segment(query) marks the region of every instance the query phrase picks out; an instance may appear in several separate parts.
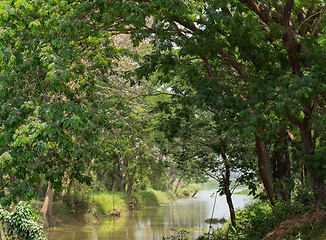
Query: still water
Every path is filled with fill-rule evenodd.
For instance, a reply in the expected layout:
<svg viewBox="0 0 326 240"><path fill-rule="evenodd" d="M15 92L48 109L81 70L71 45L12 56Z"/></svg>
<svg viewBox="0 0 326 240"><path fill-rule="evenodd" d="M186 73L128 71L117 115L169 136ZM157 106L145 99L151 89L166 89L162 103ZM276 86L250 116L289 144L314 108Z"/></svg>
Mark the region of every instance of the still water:
<svg viewBox="0 0 326 240"><path fill-rule="evenodd" d="M194 239L203 234L204 231L208 231L209 224L205 223L206 219L210 218L212 213L215 197L210 197L214 190L205 190L197 193L195 197L190 197L186 199L181 199L162 207L145 209L127 214L123 214L118 220L107 220L95 225L90 224L79 226L71 226L48 231L46 235L49 240L138 240L160 240L164 237L167 237L174 233L173 229L179 230L186 229L190 232L190 239ZM229 210L224 196L217 196L216 204L213 218L229 218ZM242 208L246 204L252 201L251 197L243 195L233 195L232 197L235 208ZM214 228L222 226L215 223Z"/></svg>

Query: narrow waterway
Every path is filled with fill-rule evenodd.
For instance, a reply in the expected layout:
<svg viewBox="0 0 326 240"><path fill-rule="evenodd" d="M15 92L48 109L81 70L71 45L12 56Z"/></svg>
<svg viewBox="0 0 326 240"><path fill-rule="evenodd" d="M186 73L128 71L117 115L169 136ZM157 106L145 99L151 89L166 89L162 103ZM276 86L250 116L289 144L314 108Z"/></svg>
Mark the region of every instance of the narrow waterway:
<svg viewBox="0 0 326 240"><path fill-rule="evenodd" d="M197 193L196 197L191 198L181 199L162 207L145 209L128 214L124 214L117 220L106 220L97 225L91 224L80 226L71 226L48 231L47 236L48 240L104 240L108 239L113 240L160 240L164 237L169 236L175 232L171 229L187 229L190 233L190 239L194 239L203 234L204 230L208 231L209 223L205 223L205 220L211 217L215 198L210 196L214 190L205 190ZM229 210L224 196L217 196L216 204L213 218L229 218ZM243 195L232 195L235 208L242 208L246 204L252 201L251 197ZM222 226L215 223L214 228Z"/></svg>

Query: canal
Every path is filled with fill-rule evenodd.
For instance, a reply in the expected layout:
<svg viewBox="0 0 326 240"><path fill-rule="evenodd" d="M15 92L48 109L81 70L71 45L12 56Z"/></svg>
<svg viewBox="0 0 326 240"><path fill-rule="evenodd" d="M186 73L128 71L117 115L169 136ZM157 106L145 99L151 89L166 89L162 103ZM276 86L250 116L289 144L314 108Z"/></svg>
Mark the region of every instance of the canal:
<svg viewBox="0 0 326 240"><path fill-rule="evenodd" d="M104 240L108 239L113 240L160 240L164 237L167 237L174 233L174 230L187 229L190 233L190 239L195 239L209 229L209 224L204 221L210 218L212 213L215 197L210 197L214 190L204 190L199 192L196 196L178 200L162 207L144 209L126 214L122 214L120 218L116 220L110 219L103 221L99 224L91 224L63 227L48 231L47 236L48 240ZM229 210L224 196L217 196L213 218L229 218ZM232 197L235 208L241 208L252 201L252 197L244 195L234 195ZM212 224L214 228L220 227L222 224Z"/></svg>

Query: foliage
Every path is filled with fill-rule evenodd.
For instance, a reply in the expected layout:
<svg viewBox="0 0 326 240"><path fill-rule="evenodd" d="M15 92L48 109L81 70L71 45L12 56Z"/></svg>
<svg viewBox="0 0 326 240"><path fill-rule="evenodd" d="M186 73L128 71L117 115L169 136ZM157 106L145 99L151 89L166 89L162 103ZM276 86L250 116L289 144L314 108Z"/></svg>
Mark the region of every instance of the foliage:
<svg viewBox="0 0 326 240"><path fill-rule="evenodd" d="M250 205L249 205L242 210L237 210L237 227L239 234L243 235L244 239L260 239L265 236L266 233L272 229L273 229L276 224L277 220L273 213L272 208L266 203L256 202Z"/></svg>
<svg viewBox="0 0 326 240"><path fill-rule="evenodd" d="M306 184L299 183L295 185L295 187L292 198L293 198L293 200L298 202L304 205L309 205L315 201L316 196L312 189L311 184L308 183L310 182L306 182Z"/></svg>
<svg viewBox="0 0 326 240"><path fill-rule="evenodd" d="M134 197L138 200L137 205L137 207L141 208L146 207L159 207L160 205L160 204L155 193L153 191L149 190L145 191L136 191L138 192L134 193Z"/></svg>
<svg viewBox="0 0 326 240"><path fill-rule="evenodd" d="M65 194L62 198L62 202L63 202L65 207L72 213L77 214L83 214L93 205L92 196L92 191L88 188L90 187L80 184L76 183L73 187L69 189L69 192Z"/></svg>
<svg viewBox="0 0 326 240"><path fill-rule="evenodd" d="M93 198L94 198L94 202L96 202L100 208L101 211L106 214L113 210L114 208L117 209L122 212L125 212L129 210L127 197L126 193L118 192L105 192L101 193L94 193Z"/></svg>
<svg viewBox="0 0 326 240"><path fill-rule="evenodd" d="M42 227L37 224L37 220L36 216L30 206L26 202L20 201L15 207L11 213L7 211L2 208L0 210L0 221L4 229L5 234L7 239L18 240L44 240L46 239L42 231Z"/></svg>
<svg viewBox="0 0 326 240"><path fill-rule="evenodd" d="M217 124L225 122L233 130L237 130L241 140L247 138L257 143L256 153L260 168L260 174L271 203L276 196L272 182L277 178L281 184L279 193L289 193L281 190L288 185L283 181L285 174L272 178L268 163L272 151L281 158L291 148L287 145L282 145L276 137L279 130L285 130L287 139L282 138L282 142L288 142L297 148L299 158L289 159L294 155L287 155L287 161L295 161L306 167L314 184L313 188L318 194L316 207L320 208L326 199L324 179L325 175L323 147L325 136L325 100L324 95L326 81L324 70L326 66L324 42L325 19L324 2L294 1L209 1L175 1L171 4L165 1L117 1L118 6L126 6L134 13L131 18L129 12L125 26L132 32L132 39L136 45L144 39L150 39L153 49L143 60L136 72L140 79L150 79L157 84L158 88L162 86L170 91L164 91L177 99L173 105L161 103L160 108L169 115L165 120L171 128L166 131L169 137L173 138L176 132L184 127L182 119L190 120L200 114L193 114L193 108L215 113ZM218 124L216 138L221 136ZM290 196L283 194L284 200ZM129 23L133 28L128 28Z"/></svg>
<svg viewBox="0 0 326 240"><path fill-rule="evenodd" d="M67 173L70 179L76 179L81 182L90 183L90 175L86 170L93 157L98 154L97 142L98 138L99 125L109 127L109 122L105 113L92 105L95 89L95 83L103 80L104 74L109 69L111 60L115 54L108 33L103 31L94 31L93 20L97 18L95 13L82 17L86 11L96 7L94 2L83 2L79 4L65 1L1 1L0 8L0 26L1 30L0 47L0 92L0 153L1 171L0 182L1 188L0 195L2 203L9 205L12 201L17 202L20 198L28 200L36 197L35 184L43 180L50 181L54 189L61 190L63 175ZM5 194L4 188L8 189L9 194Z"/></svg>
<svg viewBox="0 0 326 240"><path fill-rule="evenodd" d="M190 196L197 190L200 190L201 188L201 186L197 184L190 184L186 186L180 187L176 192L177 197L181 198L187 196L185 195Z"/></svg>
<svg viewBox="0 0 326 240"><path fill-rule="evenodd" d="M106 96L98 101L98 105L105 108L110 116L111 121L115 124L114 128L103 130L100 136L101 147L103 151L101 155L94 159L94 163L91 168L97 175L97 179L105 181L105 184L109 190L125 191L127 187L128 194L134 189L146 188L163 174L163 165L156 155L158 150L154 145L153 136L153 114L150 113L150 108L145 96L147 93L147 88L139 85L128 86L122 76L124 72L134 70L136 64L129 64L135 60L129 56L125 56L118 62L114 68L114 73L111 73L110 77L105 83L101 83L101 91L98 96ZM132 48L130 41L126 36L121 36L116 40L120 45L122 41L125 46L136 52L141 51L146 47Z"/></svg>

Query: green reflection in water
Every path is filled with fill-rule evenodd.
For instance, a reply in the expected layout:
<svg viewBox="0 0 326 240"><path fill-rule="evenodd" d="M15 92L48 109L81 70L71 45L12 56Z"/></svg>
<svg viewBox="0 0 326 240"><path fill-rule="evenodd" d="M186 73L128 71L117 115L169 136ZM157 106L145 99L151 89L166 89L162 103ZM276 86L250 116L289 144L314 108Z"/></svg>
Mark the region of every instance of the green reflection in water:
<svg viewBox="0 0 326 240"><path fill-rule="evenodd" d="M127 214L123 214L118 220L106 220L97 225L93 224L89 224L82 226L71 226L49 231L47 234L48 240L102 240L106 239L121 240L161 240L163 236L167 237L174 233L173 229L179 230L186 229L190 232L190 238L194 239L203 234L203 229L209 229L209 224L204 221L211 217L214 198L210 198L212 190L199 192L195 198L182 199L162 207L145 209ZM218 197L214 215L213 218L229 217L228 208L224 197ZM243 195L234 195L233 200L236 208L243 207L245 203L251 201L251 198ZM214 224L214 229L222 225L220 224Z"/></svg>

